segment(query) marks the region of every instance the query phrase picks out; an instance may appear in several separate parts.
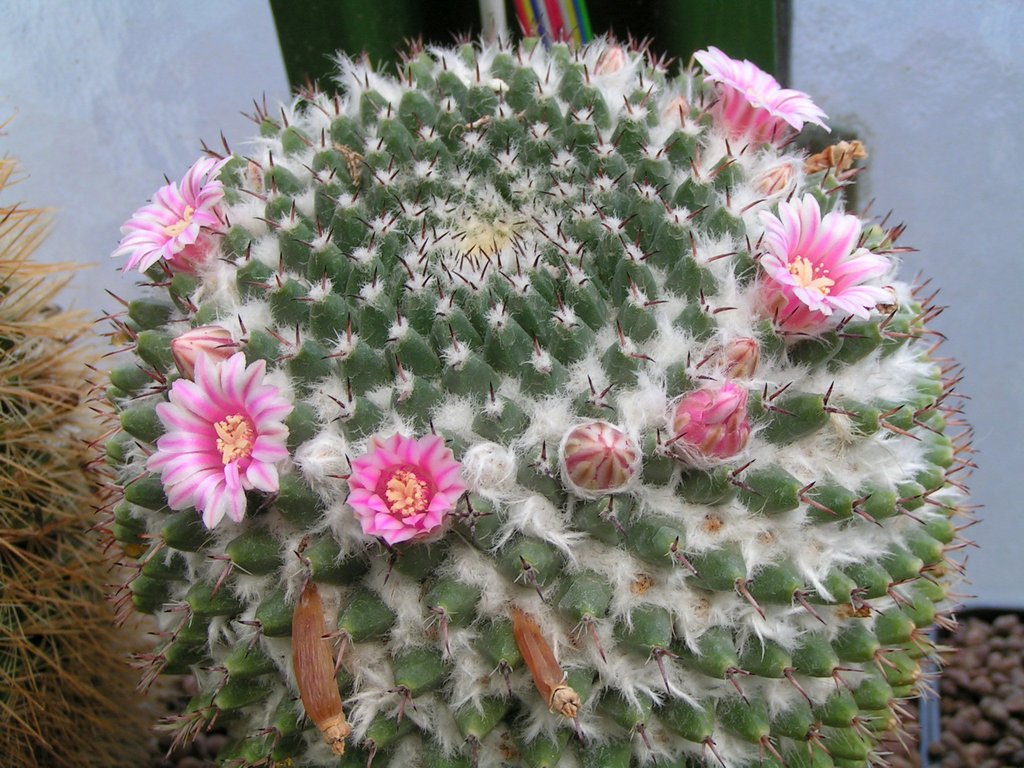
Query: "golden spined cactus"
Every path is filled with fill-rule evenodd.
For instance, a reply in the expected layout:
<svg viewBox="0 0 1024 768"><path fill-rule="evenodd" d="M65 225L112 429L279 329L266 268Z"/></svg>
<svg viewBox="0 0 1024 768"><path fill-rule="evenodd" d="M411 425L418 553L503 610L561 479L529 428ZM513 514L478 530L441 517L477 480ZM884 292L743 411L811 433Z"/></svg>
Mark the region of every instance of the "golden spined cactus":
<svg viewBox="0 0 1024 768"><path fill-rule="evenodd" d="M34 263L32 256L48 230L50 220L45 210L28 208L7 200L16 167L12 159L0 158L0 756L6 767L140 765L147 736L145 722L131 697L135 676L123 659L123 633L115 631L103 584L111 579L103 556L88 529L93 522L91 488L83 465L90 424L82 398L84 370L91 353L87 341L91 325L78 313L59 310L54 302L72 266Z"/></svg>

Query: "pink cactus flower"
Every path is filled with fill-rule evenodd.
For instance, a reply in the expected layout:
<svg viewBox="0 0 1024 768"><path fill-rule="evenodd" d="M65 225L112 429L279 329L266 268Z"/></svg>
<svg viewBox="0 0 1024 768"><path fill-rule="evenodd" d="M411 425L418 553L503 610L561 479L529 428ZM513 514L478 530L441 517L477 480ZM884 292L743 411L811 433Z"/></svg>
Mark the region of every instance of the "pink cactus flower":
<svg viewBox="0 0 1024 768"><path fill-rule="evenodd" d="M172 340L170 346L173 359L181 376L187 379L194 379L196 361L200 355L204 355L216 362L226 360L235 353L237 346L228 330L219 326L201 326L190 330Z"/></svg>
<svg viewBox="0 0 1024 768"><path fill-rule="evenodd" d="M383 440L375 436L371 437L367 451L351 463L352 469L348 482L349 494L347 501L367 535L380 537L389 545L425 537L440 527L466 489L460 475L461 466L439 436L433 434L417 439L397 434Z"/></svg>
<svg viewBox="0 0 1024 768"><path fill-rule="evenodd" d="M128 257L125 269L136 269L143 273L162 258L176 271L191 272L208 257L215 243L208 233L222 230L224 225L218 206L224 194L222 183L215 178L228 159L201 158L187 171L180 184L173 182L162 187L155 193L152 203L137 210L121 228L122 238L111 257Z"/></svg>
<svg viewBox="0 0 1024 768"><path fill-rule="evenodd" d="M735 138L747 138L756 143L768 142L779 143L788 138L793 131L799 132L806 123L813 123L827 129L823 119L828 116L814 104L806 93L781 87L775 79L748 60L739 61L729 57L719 49L712 46L693 55L706 72L706 79L717 83L718 97L712 109L715 119Z"/></svg>
<svg viewBox="0 0 1024 768"><path fill-rule="evenodd" d="M293 405L275 386L265 383L265 362L260 360L246 366L244 354L239 351L224 362L200 354L195 360L195 380L179 379L173 382L168 401L157 406L156 412L166 429L147 465L150 471L159 472L171 509L185 509L193 505L201 514L204 524L212 530L226 515L233 521L241 522L246 510L245 491L254 489L272 494L279 489L277 464L289 456L286 444L288 429L282 420L292 411Z"/></svg>
<svg viewBox="0 0 1024 768"><path fill-rule="evenodd" d="M854 215L832 212L822 216L817 200L810 194L797 201L780 203L778 217L766 211L759 215L766 230L764 242L768 252L759 260L766 276L761 281L761 297L766 312L782 330L790 332L816 333L827 327L835 310L867 319L877 304L891 298L885 287L864 284L888 271L891 265L887 258L856 246L861 232L861 221Z"/></svg>
<svg viewBox="0 0 1024 768"><path fill-rule="evenodd" d="M560 448L562 472L566 485L578 495L588 498L625 489L637 475L641 458L641 451L634 442L618 427L603 421L593 421L573 428L563 438Z"/></svg>
<svg viewBox="0 0 1024 768"><path fill-rule="evenodd" d="M695 466L702 466L733 457L745 448L750 435L750 426L747 411L748 392L744 388L731 381L726 381L722 386L715 388L705 388L684 395L674 406L671 417L672 438L669 443L673 453L686 463Z"/></svg>

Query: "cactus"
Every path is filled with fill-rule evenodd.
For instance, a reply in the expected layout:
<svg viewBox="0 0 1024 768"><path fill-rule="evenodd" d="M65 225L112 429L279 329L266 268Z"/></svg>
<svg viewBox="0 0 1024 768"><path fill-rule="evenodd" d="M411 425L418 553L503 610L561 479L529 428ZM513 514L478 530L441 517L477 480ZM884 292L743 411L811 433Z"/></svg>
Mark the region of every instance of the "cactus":
<svg viewBox="0 0 1024 768"><path fill-rule="evenodd" d="M257 107L260 136L249 154L212 153L132 216L119 249L154 288L116 322L133 353L111 372L110 399L123 427L106 449L123 489L113 533L142 569L130 585L133 605L164 623L152 671L195 675L200 692L175 722L183 739L216 720L236 737L222 760L229 764L488 766L868 765L880 761L879 739L904 714L900 702L918 692L932 624L945 619L957 570L957 517L969 514L961 478L969 466L969 433L956 426L956 371L935 359L931 299L896 277L900 232L843 210L853 162L813 169L792 138L826 116L805 96L713 48L696 55L701 68L673 77L644 53L603 40L581 48L525 43L411 52L394 78L340 56L337 98L309 90L275 114Z"/></svg>
<svg viewBox="0 0 1024 768"><path fill-rule="evenodd" d="M146 755L147 712L133 704L134 672L125 664L126 636L112 626L113 612L104 599L104 585L109 579L109 567L88 532L94 496L83 467L92 426L81 396L86 363L93 357L87 346L92 324L84 314L60 310L54 303L71 265L35 263L33 254L49 228L47 212L0 200L0 455L0 699L0 752L9 766L139 765ZM0 195L9 195L16 171L14 160L3 157L0 161Z"/></svg>

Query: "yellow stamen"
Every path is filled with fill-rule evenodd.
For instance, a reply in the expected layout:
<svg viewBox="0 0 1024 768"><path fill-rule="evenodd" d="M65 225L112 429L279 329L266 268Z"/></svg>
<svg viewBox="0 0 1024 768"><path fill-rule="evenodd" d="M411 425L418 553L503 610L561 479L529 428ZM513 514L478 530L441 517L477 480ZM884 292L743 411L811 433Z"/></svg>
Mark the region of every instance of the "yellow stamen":
<svg viewBox="0 0 1024 768"><path fill-rule="evenodd" d="M214 427L218 437L216 442L217 448L222 453L222 462L226 465L236 460L247 457L252 453L254 438L254 431L251 425L243 415L235 414L215 423Z"/></svg>
<svg viewBox="0 0 1024 768"><path fill-rule="evenodd" d="M788 270L795 278L799 286L816 292L824 296L829 294L831 287L835 285L835 281L825 275L828 271L812 265L807 258L798 256L788 265Z"/></svg>
<svg viewBox="0 0 1024 768"><path fill-rule="evenodd" d="M406 516L423 512L428 507L427 490L427 483L410 470L400 469L395 472L387 483L385 489L385 496L391 511Z"/></svg>
<svg viewBox="0 0 1024 768"><path fill-rule="evenodd" d="M190 224L194 214L194 209L190 206L186 205L182 219L174 223L164 227L165 234L171 237L175 237L187 228Z"/></svg>

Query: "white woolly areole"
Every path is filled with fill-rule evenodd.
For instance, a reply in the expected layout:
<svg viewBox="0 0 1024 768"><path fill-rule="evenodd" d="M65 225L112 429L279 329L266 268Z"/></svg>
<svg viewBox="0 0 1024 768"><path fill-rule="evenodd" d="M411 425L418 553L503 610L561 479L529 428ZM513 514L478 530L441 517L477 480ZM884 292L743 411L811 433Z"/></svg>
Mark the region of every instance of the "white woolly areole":
<svg viewBox="0 0 1024 768"><path fill-rule="evenodd" d="M478 492L485 496L500 495L507 493L513 485L518 462L514 453L507 447L491 442L473 444L466 452L461 461L463 478L471 491Z"/></svg>

